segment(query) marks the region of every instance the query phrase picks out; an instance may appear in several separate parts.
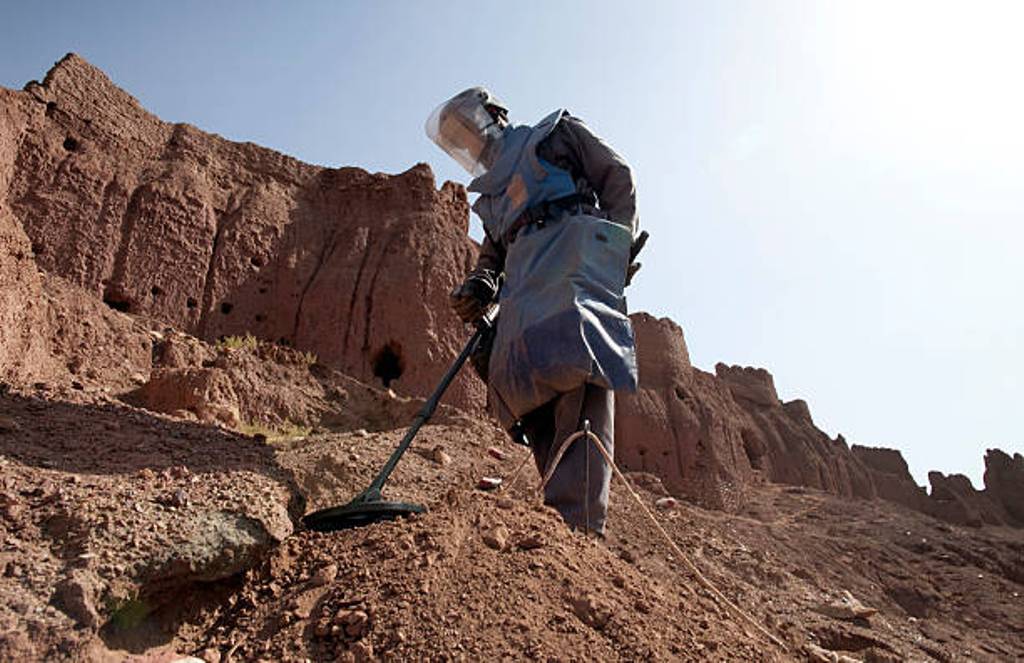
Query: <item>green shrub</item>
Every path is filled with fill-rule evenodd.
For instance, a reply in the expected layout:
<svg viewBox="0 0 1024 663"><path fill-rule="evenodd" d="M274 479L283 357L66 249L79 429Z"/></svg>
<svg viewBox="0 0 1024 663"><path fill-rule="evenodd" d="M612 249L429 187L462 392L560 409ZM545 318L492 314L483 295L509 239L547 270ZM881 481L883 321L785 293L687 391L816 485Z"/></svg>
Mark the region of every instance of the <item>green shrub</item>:
<svg viewBox="0 0 1024 663"><path fill-rule="evenodd" d="M254 352L260 345L260 340L249 332L242 336L225 336L220 338L214 346L219 350L225 350L246 349Z"/></svg>

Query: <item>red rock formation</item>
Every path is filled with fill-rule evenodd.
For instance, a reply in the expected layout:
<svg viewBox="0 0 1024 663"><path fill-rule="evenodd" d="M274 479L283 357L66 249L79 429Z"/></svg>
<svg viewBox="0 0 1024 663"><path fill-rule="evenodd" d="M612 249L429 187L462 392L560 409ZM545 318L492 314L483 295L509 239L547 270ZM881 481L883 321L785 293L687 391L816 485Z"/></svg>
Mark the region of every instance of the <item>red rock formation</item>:
<svg viewBox="0 0 1024 663"><path fill-rule="evenodd" d="M1007 518L1003 509L983 491L975 490L969 478L961 474L946 475L933 471L928 474L931 490L925 511L940 519L957 524L979 527L984 524L1001 525L1006 524Z"/></svg>
<svg viewBox="0 0 1024 663"><path fill-rule="evenodd" d="M1010 518L1020 524L1024 525L1024 456L1018 453L1014 454L1012 458L1007 454L997 449L991 449L986 453L984 479L986 490L990 495L991 499L1002 507Z"/></svg>
<svg viewBox="0 0 1024 663"><path fill-rule="evenodd" d="M957 524L978 527L985 524L998 525L1023 525L1022 508L1024 504L1024 457L1017 453L1013 458L999 450L989 450L985 457L986 469L984 477L985 487L981 490L975 489L969 478L961 474L945 475L939 472L930 472L928 476L931 487L930 494L915 483L901 454L896 450L861 447L855 445L852 450L855 458L867 468L880 497L929 514L939 519Z"/></svg>
<svg viewBox="0 0 1024 663"><path fill-rule="evenodd" d="M33 368L50 362L42 337L32 331L42 326L43 309L39 304L42 292L41 280L32 257L30 242L6 203L6 194L14 174L14 164L18 138L29 114L28 102L15 93L0 88L0 379L8 381L33 378Z"/></svg>
<svg viewBox="0 0 1024 663"><path fill-rule="evenodd" d="M740 504L745 486L765 480L817 488L835 494L865 498L880 497L952 522L971 524L1007 522L1001 498L976 492L965 478L934 475L932 497L914 482L899 451L856 446L851 450L841 435L833 440L814 425L807 403L799 399L783 403L778 399L771 374L763 369L718 365L714 376L691 366L682 329L670 320L639 313L632 316L637 341L640 382L638 394L619 396L616 417L617 457L625 468L656 474L671 492L707 506L730 509ZM1002 452L990 452L988 476L1002 487L995 493L1016 504L1024 504L1015 491L1024 461L1012 461Z"/></svg>
<svg viewBox="0 0 1024 663"><path fill-rule="evenodd" d="M725 382L730 392L739 403L746 401L753 405L772 407L780 405L773 378L769 372L762 368L730 366L720 363L715 366L716 376Z"/></svg>
<svg viewBox="0 0 1024 663"><path fill-rule="evenodd" d="M447 293L471 262L475 249L467 236L468 208L463 190L453 183L436 190L430 169L422 164L399 176L373 175L357 168L329 169L312 166L250 143L234 143L183 124L163 123L81 58L69 54L51 70L42 84L30 83L24 93L5 93L5 113L20 110L22 127L0 147L8 155L6 202L30 239L39 266L102 298L113 308L160 319L206 339L247 332L315 353L323 361L365 380L379 380L402 391L421 394L432 387L468 336L447 307ZM467 376L451 387L450 402L474 406L483 405L482 387Z"/></svg>
<svg viewBox="0 0 1024 663"><path fill-rule="evenodd" d="M741 419L743 415L724 386L712 376L691 366L681 328L668 318L657 319L644 312L632 316L637 343L640 383L638 393L619 395L616 414L616 456L625 468L657 474L669 490L698 503L717 508L734 508L740 501L743 486L755 480L755 474L744 452Z"/></svg>
<svg viewBox="0 0 1024 663"><path fill-rule="evenodd" d="M637 340L640 386L638 394L620 396L616 416L617 455L627 468L657 474L671 492L720 509L738 505L744 485L764 480L814 487L837 494L870 498L877 492L866 467L853 456L842 439L833 440L814 426L807 404L799 399L783 404L777 397L772 377L766 370L718 365L715 376L691 367L682 330L674 322L641 313L632 315Z"/></svg>
<svg viewBox="0 0 1024 663"><path fill-rule="evenodd" d="M720 364L716 365L716 375L726 386L738 405L746 414L744 438L746 448L757 452L766 475L771 481L814 487L841 495L871 498L877 494L866 469L852 456L842 437L833 440L814 425L809 409L804 401L796 400L783 404L778 398L771 375L766 370Z"/></svg>
<svg viewBox="0 0 1024 663"><path fill-rule="evenodd" d="M950 522L974 526L1023 522L1019 515L1024 508L1024 459L1019 454L1012 459L996 449L986 456L986 490L976 491L965 476L931 473L932 495L915 483L899 451L847 445L842 435L833 440L814 425L807 403L799 399L783 403L778 399L771 374L763 369L718 365L715 377L691 366L682 330L673 321L640 313L632 315L637 341L641 388L636 395L620 395L616 416L617 457L626 468L656 474L671 492L707 506L730 509L740 504L745 486L764 480L816 488L835 494L865 498L880 497Z"/></svg>
<svg viewBox="0 0 1024 663"><path fill-rule="evenodd" d="M103 307L100 302L58 277L38 270L31 243L9 203L11 192L23 175L19 154L26 137L39 132L38 109L27 96L0 88L0 380L7 382L32 383L128 385L133 374L148 372L151 345L148 332L127 317ZM101 354L94 351L98 348L106 348Z"/></svg>
<svg viewBox="0 0 1024 663"><path fill-rule="evenodd" d="M879 497L901 504L915 510L925 510L928 497L926 491L913 480L906 462L899 451L891 449L865 447L854 444L852 451L854 457L867 467Z"/></svg>

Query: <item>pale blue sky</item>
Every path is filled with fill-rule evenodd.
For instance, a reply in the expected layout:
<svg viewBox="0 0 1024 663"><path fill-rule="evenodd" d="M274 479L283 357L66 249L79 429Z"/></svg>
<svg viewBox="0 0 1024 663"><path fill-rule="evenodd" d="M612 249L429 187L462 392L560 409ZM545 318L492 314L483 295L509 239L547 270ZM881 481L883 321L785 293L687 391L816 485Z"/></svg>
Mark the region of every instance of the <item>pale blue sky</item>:
<svg viewBox="0 0 1024 663"><path fill-rule="evenodd" d="M805 398L818 425L855 443L900 448L922 484L928 469L966 473L979 485L985 447L1024 452L1021 424L1024 367L1021 245L1024 238L1024 90L1019 79L1024 56L1024 4L1009 2L530 2L407 2L1 2L0 7L0 85L17 88L42 75L68 50L80 53L162 118L268 146L314 163L399 173L419 161L429 162L440 180L468 178L422 134L423 120L438 102L470 85L485 84L511 105L514 120L532 122L560 106L581 117L631 161L638 176L642 223L652 234L630 307L672 317L684 327L693 362L710 371L716 361L768 367L783 398Z"/></svg>

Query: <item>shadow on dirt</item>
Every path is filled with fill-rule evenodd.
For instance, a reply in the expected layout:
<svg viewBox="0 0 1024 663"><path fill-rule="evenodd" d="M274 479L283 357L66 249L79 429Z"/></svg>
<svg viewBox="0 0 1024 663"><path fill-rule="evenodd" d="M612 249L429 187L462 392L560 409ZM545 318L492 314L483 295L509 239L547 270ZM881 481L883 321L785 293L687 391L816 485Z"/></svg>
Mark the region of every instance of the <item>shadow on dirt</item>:
<svg viewBox="0 0 1024 663"><path fill-rule="evenodd" d="M291 494L287 510L294 520L302 515L306 506L292 472L279 465L270 446L256 438L213 426L164 418L114 403L92 404L50 400L33 396L0 394L0 411L16 422L15 428L0 435L0 454L25 465L76 474L117 475L131 474L147 468L157 473L175 467L186 467L194 474L231 471L246 471L264 475L286 486Z"/></svg>

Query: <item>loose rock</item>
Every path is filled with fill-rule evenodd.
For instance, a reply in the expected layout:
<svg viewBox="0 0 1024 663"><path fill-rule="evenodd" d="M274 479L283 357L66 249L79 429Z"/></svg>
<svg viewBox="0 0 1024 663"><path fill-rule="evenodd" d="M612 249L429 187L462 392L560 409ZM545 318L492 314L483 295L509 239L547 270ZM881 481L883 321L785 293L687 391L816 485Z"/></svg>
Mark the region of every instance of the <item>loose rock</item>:
<svg viewBox="0 0 1024 663"><path fill-rule="evenodd" d="M594 628L599 630L604 628L612 618L612 609L610 605L590 594L585 595L572 600L572 608L577 617L586 624Z"/></svg>
<svg viewBox="0 0 1024 663"><path fill-rule="evenodd" d="M837 619L846 620L866 619L878 613L877 609L866 606L854 597L848 591L844 591L842 597L828 603L817 606L815 610L820 613Z"/></svg>
<svg viewBox="0 0 1024 663"><path fill-rule="evenodd" d="M500 525L487 530L482 536L484 543L490 548L501 551L505 549L508 543L509 531L505 526Z"/></svg>
<svg viewBox="0 0 1024 663"><path fill-rule="evenodd" d="M432 460L439 465L446 466L452 462L452 458L447 454L441 446L435 446L431 453Z"/></svg>
<svg viewBox="0 0 1024 663"><path fill-rule="evenodd" d="M334 563L330 563L318 569L311 579L311 583L314 586L323 586L329 584L335 580L338 574L338 565Z"/></svg>
<svg viewBox="0 0 1024 663"><path fill-rule="evenodd" d="M545 542L541 534L536 532L531 532L518 540L515 546L522 550L532 550L540 548L544 546Z"/></svg>

